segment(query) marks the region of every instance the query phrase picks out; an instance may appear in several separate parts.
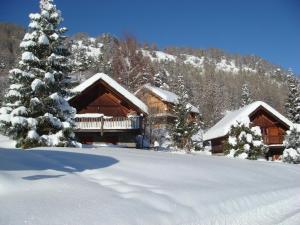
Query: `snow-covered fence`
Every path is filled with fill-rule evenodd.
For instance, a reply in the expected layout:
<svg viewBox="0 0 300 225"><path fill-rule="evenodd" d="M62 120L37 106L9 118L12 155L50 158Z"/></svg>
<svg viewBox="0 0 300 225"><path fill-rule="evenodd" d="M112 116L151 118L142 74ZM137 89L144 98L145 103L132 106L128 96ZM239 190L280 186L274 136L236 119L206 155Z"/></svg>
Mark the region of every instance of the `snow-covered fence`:
<svg viewBox="0 0 300 225"><path fill-rule="evenodd" d="M95 129L102 129L102 122L103 124L103 130L110 129L139 129L140 127L140 117L138 116L134 116L132 117L119 117L105 118L101 117L97 118L91 117L83 117L75 118L76 124L76 129L82 130Z"/></svg>

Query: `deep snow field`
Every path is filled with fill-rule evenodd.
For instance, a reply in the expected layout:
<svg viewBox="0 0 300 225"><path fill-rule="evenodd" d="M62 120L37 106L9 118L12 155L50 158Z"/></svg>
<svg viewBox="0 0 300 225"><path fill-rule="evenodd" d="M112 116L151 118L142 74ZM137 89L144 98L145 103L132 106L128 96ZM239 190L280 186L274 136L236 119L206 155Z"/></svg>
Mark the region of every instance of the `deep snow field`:
<svg viewBox="0 0 300 225"><path fill-rule="evenodd" d="M226 157L185 154L177 154L129 149L119 149L106 147L95 149L46 148L30 150L21 150L11 149L11 143L4 138L0 137L0 208L0 225L21 225L25 224L36 225L92 225L96 224L111 225L142 225L146 224L157 225L168 224L172 225L225 224L229 225L240 224L262 225L287 224L300 225L300 166L281 163L252 161L224 158Z"/></svg>

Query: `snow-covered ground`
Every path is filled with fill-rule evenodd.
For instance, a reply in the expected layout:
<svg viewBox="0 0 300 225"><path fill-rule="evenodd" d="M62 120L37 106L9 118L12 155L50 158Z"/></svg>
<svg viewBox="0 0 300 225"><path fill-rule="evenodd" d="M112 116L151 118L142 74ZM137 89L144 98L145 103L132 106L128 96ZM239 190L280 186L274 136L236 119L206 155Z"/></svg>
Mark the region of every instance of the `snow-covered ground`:
<svg viewBox="0 0 300 225"><path fill-rule="evenodd" d="M84 225L103 224L107 225L130 224L152 224L156 225L167 224L173 225L220 224L265 224L299 224L300 218L300 169L298 165L231 159L223 157L187 154L183 155L169 153L127 149L108 148L88 149L73 149L61 148L25 150L5 149L11 146L4 142L1 136L0 144L6 144L0 150L0 225L20 225L24 224L37 225L55 225L59 224Z"/></svg>

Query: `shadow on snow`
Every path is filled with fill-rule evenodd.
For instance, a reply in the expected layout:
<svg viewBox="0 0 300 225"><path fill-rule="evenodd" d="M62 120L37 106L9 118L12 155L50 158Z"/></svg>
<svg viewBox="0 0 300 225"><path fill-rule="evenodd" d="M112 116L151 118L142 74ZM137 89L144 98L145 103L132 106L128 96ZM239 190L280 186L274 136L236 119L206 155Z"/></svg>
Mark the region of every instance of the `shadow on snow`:
<svg viewBox="0 0 300 225"><path fill-rule="evenodd" d="M13 171L36 170L53 170L57 171L70 173L77 172L81 172L85 170L98 169L108 167L119 162L117 159L108 156L104 156L84 153L69 152L65 151L45 150L28 150L6 149L0 149L0 171ZM39 179L60 177L62 175L33 175L35 176L24 177L24 179L31 180Z"/></svg>

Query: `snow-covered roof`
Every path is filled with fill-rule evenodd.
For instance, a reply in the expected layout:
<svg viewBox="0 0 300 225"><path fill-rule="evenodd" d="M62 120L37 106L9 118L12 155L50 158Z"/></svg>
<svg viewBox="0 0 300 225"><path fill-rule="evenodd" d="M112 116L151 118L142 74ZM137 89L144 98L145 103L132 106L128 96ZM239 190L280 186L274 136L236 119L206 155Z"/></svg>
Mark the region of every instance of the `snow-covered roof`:
<svg viewBox="0 0 300 225"><path fill-rule="evenodd" d="M139 99L133 94L131 93L117 82L113 79L107 75L103 73L97 73L82 83L72 89L72 93L73 92L77 94L82 92L92 85L100 80L104 81L107 84L111 87L117 92L121 95L123 96L133 104L144 112L148 114L148 107Z"/></svg>
<svg viewBox="0 0 300 225"><path fill-rule="evenodd" d="M260 101L256 101L240 109L233 111L227 113L223 119L222 119L205 133L203 137L204 140L211 140L217 138L222 137L228 134L232 125L237 122L249 122L250 118L249 117L257 108L262 107L266 110L272 114L284 123L290 127L294 124L288 119L272 107L264 102Z"/></svg>
<svg viewBox="0 0 300 225"><path fill-rule="evenodd" d="M144 88L148 90L154 94L158 97L163 101L174 104L177 104L178 100L178 96L174 93L151 85L149 84L144 84L140 89L135 92L135 95L139 92ZM200 113L198 108L189 103L187 103L187 107L191 108L191 112L198 113Z"/></svg>

